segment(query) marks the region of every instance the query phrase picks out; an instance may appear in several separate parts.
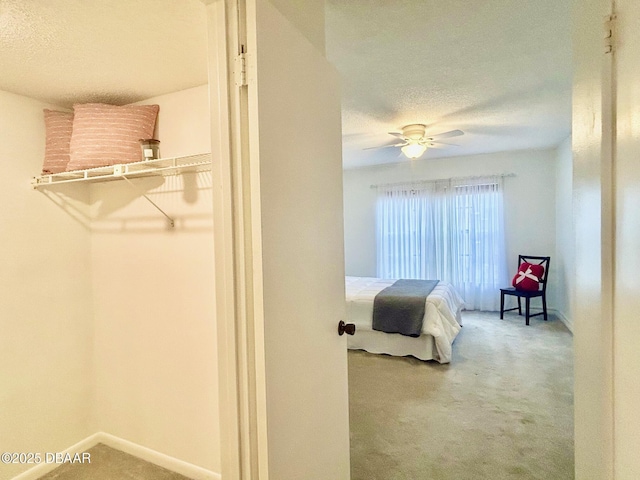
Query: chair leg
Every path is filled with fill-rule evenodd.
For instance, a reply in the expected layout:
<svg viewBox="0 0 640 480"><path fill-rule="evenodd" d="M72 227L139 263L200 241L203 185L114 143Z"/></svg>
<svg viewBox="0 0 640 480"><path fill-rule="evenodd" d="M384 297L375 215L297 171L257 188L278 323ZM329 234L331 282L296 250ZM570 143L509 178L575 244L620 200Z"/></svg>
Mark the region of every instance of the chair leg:
<svg viewBox="0 0 640 480"><path fill-rule="evenodd" d="M503 319L504 309L504 292L501 292L500 310L500 319Z"/></svg>
<svg viewBox="0 0 640 480"><path fill-rule="evenodd" d="M526 299L526 323L527 327L529 325L530 307L530 299L528 296Z"/></svg>
<svg viewBox="0 0 640 480"><path fill-rule="evenodd" d="M516 297L518 298L518 311L519 315L522 315L521 304L521 299L520 297Z"/></svg>
<svg viewBox="0 0 640 480"><path fill-rule="evenodd" d="M546 295L543 293L542 297L543 311L543 317L545 321L548 320L547 311L546 299Z"/></svg>

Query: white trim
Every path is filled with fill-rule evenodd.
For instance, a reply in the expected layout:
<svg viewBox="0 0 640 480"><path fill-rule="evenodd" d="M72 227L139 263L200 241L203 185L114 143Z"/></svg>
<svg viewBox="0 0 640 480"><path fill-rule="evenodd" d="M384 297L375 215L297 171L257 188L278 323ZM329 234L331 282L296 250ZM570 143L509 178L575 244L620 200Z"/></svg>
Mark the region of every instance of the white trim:
<svg viewBox="0 0 640 480"><path fill-rule="evenodd" d="M36 480L42 476L52 471L56 468L60 466L60 464L54 463L41 463L11 479L12 480ZM60 453L73 455L77 453L81 453L94 446L101 441L99 439L100 431L84 439L62 451Z"/></svg>
<svg viewBox="0 0 640 480"><path fill-rule="evenodd" d="M221 480L221 475L189 463L104 432L98 432L60 452L72 454L81 453L100 443L119 450L159 466L188 477L194 480ZM35 480L57 468L61 464L51 463L42 463L13 478L12 480Z"/></svg>
<svg viewBox="0 0 640 480"><path fill-rule="evenodd" d="M267 418L267 385L265 344L266 338L264 311L263 257L262 224L263 220L261 196L261 170L260 129L256 54L259 50L258 41L258 10L265 11L264 0L242 0L245 10L239 22L244 32L244 40L250 53L247 63L247 76L246 101L242 113L246 116L244 126L246 133L246 154L240 159L242 167L246 172L247 180L242 186L242 192L250 210L241 219L247 232L247 240L243 254L246 264L244 284L248 287L245 293L247 314L243 321L245 328L243 341L245 346L245 402L250 420L245 436L249 437L251 450L247 453L252 466L246 480L266 480L270 479Z"/></svg>
<svg viewBox="0 0 640 480"><path fill-rule="evenodd" d="M573 329L573 323L572 319L567 318L564 313L558 310L554 309L550 309L549 312L551 312L555 314L562 323L566 326L569 331L573 334L574 330Z"/></svg>
<svg viewBox="0 0 640 480"><path fill-rule="evenodd" d="M218 161L213 164L214 187L213 194L215 289L217 328L221 472L227 480L248 480L258 477L251 474L254 469L252 439L257 437L250 432L251 399L246 380L248 368L244 361L249 356L243 341L247 323L245 295L250 274L245 272L244 253L249 247L244 244L246 221L243 216L245 207L243 158L246 154L246 140L243 136L243 106L246 102L246 87L236 88L233 72L233 61L241 49L241 31L245 29L239 25L243 18L244 0L215 0L207 5L209 37L209 85L210 91L212 152Z"/></svg>
<svg viewBox="0 0 640 480"><path fill-rule="evenodd" d="M574 332L573 327L573 323L572 319L567 318L564 313L554 308L548 308L548 313L556 315L557 317L566 327L573 335ZM542 312L542 308L536 307L531 307L530 310L533 314L534 311L536 314ZM522 316L524 317L524 313Z"/></svg>
<svg viewBox="0 0 640 480"><path fill-rule="evenodd" d="M100 432L97 434L98 442L119 450L159 466L188 477L194 480L221 480L221 475L190 463L186 462L154 450L129 441L104 432Z"/></svg>

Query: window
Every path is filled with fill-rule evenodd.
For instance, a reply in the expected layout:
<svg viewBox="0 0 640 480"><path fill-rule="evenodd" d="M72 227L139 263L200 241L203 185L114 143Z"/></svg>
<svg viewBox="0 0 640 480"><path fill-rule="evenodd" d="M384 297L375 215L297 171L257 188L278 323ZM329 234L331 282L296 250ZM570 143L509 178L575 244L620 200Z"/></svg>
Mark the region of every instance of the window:
<svg viewBox="0 0 640 480"><path fill-rule="evenodd" d="M419 184L383 186L378 187L377 220L378 276L384 278L403 278L436 279L452 283L465 300L466 309L495 310L499 309L499 289L506 281L502 177L424 182Z"/></svg>

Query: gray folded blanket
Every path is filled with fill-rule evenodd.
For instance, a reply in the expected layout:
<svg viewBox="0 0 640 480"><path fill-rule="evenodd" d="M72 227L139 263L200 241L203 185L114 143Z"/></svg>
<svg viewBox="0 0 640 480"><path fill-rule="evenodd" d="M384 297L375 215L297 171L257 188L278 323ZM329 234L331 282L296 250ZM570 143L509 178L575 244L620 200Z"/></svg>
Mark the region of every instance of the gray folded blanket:
<svg viewBox="0 0 640 480"><path fill-rule="evenodd" d="M421 280L401 279L378 293L374 299L373 316L373 329L389 333L399 333L406 336L417 337L421 335L424 317L426 298L440 281L436 280Z"/></svg>

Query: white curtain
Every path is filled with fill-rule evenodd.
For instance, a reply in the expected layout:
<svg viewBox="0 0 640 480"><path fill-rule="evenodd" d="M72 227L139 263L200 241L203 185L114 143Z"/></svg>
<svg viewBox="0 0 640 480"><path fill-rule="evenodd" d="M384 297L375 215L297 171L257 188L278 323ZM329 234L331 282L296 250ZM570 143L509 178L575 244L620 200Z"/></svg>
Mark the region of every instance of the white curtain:
<svg viewBox="0 0 640 480"><path fill-rule="evenodd" d="M494 311L499 309L499 289L507 283L503 205L502 176L489 177L378 186L377 215L377 276L383 278L437 279L451 283L465 299L465 309Z"/></svg>

